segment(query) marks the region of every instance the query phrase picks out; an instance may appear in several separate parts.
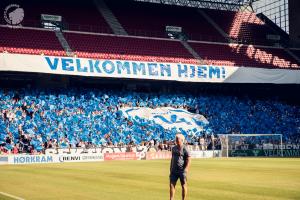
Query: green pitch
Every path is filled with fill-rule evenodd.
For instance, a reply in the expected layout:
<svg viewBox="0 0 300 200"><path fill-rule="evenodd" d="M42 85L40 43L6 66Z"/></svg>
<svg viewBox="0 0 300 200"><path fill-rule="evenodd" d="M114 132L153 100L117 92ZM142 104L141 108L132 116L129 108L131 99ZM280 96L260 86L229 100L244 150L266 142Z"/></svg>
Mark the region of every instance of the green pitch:
<svg viewBox="0 0 300 200"><path fill-rule="evenodd" d="M29 200L51 199L74 200L162 200L168 199L168 185L169 161L166 160L162 161L117 161L90 163L73 163L13 166L0 166L0 191ZM231 199L250 200L257 200L261 199L268 200L300 199L300 159L287 159L273 158L267 159L243 158L232 158L228 159L208 159L192 160L192 166L188 177L189 189L188 200L195 200L205 199L210 200L227 200ZM176 195L176 199L180 199L180 187L177 187ZM0 195L0 199L10 200L11 199ZM180 186L179 181L177 186Z"/></svg>

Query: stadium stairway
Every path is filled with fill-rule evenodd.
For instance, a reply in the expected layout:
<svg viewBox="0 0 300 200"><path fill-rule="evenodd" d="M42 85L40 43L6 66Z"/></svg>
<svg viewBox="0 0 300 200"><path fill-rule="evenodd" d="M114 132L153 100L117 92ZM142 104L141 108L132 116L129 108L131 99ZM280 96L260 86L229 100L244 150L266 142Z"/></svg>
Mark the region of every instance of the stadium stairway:
<svg viewBox="0 0 300 200"><path fill-rule="evenodd" d="M280 40L284 43L288 43L289 41L289 35L281 28L275 23L262 13L259 13L255 15L260 19L269 27L277 34L280 35L281 39Z"/></svg>
<svg viewBox="0 0 300 200"><path fill-rule="evenodd" d="M197 12L202 16L216 29L225 39L229 38L229 35L223 31L221 27L219 27L219 25L212 20L214 19L212 19L206 14L204 10L200 9L197 9Z"/></svg>
<svg viewBox="0 0 300 200"><path fill-rule="evenodd" d="M119 35L128 35L128 33L126 31L115 16L111 11L103 0L94 0L94 2L98 10L102 15L111 28L113 30L114 34Z"/></svg>
<svg viewBox="0 0 300 200"><path fill-rule="evenodd" d="M289 49L285 48L284 50L292 57L296 60L297 60L298 63L300 63L300 57L299 57L295 54Z"/></svg>
<svg viewBox="0 0 300 200"><path fill-rule="evenodd" d="M182 40L180 41L183 46L189 51L189 53L193 55L195 59L199 60L199 64L205 64L203 60L195 50L185 41Z"/></svg>
<svg viewBox="0 0 300 200"><path fill-rule="evenodd" d="M74 56L74 53L73 53L71 48L68 43L63 34L60 30L56 30L54 31L56 36L58 39L58 40L66 52L67 56Z"/></svg>
<svg viewBox="0 0 300 200"><path fill-rule="evenodd" d="M288 49L293 52L292 53L298 57L300 60L300 48L292 48Z"/></svg>

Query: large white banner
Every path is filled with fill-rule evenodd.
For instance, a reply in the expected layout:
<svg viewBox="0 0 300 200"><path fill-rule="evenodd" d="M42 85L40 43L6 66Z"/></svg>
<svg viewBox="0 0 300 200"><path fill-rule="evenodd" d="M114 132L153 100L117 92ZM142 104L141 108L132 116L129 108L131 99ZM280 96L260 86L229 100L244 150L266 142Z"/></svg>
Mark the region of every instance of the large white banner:
<svg viewBox="0 0 300 200"><path fill-rule="evenodd" d="M0 57L0 71L38 72L39 73L64 74L69 75L91 76L100 77L125 78L147 79L162 80L187 81L198 82L222 82L236 71L236 67L227 68L219 66L198 66L181 63L167 63L145 62L122 60L98 60L82 58L62 57L45 56L2 53Z"/></svg>
<svg viewBox="0 0 300 200"><path fill-rule="evenodd" d="M196 65L181 63L170 63L144 62L124 60L100 60L81 58L34 55L15 54L5 53L0 53L0 71L33 72L42 73L71 75L88 76L100 77L125 78L164 80L194 82L213 82L244 83L300 83L300 70L272 69L267 69L248 67L218 66Z"/></svg>
<svg viewBox="0 0 300 200"><path fill-rule="evenodd" d="M139 118L153 121L157 124L161 125L163 128L168 129L176 128L178 129L182 128L184 130L190 130L197 129L197 131L201 131L203 130L203 126L207 125L209 123L206 118L202 115L191 113L183 109L175 109L171 107L163 107L152 109L153 108L143 107L135 107L131 108L131 107L126 108L126 107L121 109L125 117L134 119L138 119Z"/></svg>

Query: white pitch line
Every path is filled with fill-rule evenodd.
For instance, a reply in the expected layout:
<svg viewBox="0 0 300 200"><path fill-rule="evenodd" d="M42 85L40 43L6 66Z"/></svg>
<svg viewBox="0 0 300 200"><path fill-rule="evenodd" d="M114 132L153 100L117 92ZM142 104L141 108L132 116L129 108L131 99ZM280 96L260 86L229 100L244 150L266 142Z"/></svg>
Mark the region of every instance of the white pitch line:
<svg viewBox="0 0 300 200"><path fill-rule="evenodd" d="M12 195L4 192L0 192L0 194L1 194L8 197L18 200L25 200L25 199Z"/></svg>

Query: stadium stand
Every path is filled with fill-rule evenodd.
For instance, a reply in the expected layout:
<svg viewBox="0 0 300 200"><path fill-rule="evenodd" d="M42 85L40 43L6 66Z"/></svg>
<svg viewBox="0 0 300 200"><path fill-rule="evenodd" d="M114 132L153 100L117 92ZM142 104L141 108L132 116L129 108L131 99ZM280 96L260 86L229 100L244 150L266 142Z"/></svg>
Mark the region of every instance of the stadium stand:
<svg viewBox="0 0 300 200"><path fill-rule="evenodd" d="M146 36L159 37L167 37L165 31L167 26L177 26L182 27L186 34L191 38L196 40L215 41L226 41L220 33L204 18L198 13L196 9L187 7L166 5L162 5L150 3L137 2L129 1L119 2L108 0L107 3L110 8L129 34L134 35Z"/></svg>
<svg viewBox="0 0 300 200"><path fill-rule="evenodd" d="M204 41L223 42L227 41L216 29L213 25L197 12L198 9L179 6L166 5L141 2L108 0L106 2L113 13L129 34L133 35L153 37L167 37L165 31L165 26L169 25L182 27L190 39ZM27 10L32 11L27 13L22 25L32 27L41 27L40 20L42 14L62 15L64 22L64 29L78 31L104 33L112 33L112 30L98 10L92 0L81 2L68 0L63 2L58 0L52 1L47 0L42 2L38 2L30 0L21 5ZM252 12L240 12L205 9L201 9L229 35L229 37L242 43L268 45L269 43L266 39L266 35L282 35L270 27ZM5 24L2 18L0 22ZM180 12L180 18L177 17Z"/></svg>
<svg viewBox="0 0 300 200"><path fill-rule="evenodd" d="M81 57L103 59L123 59L139 61L145 61L172 62L176 62L197 63L197 61L183 46L179 41L167 39L159 39L128 37L107 35L85 34L76 33L64 32L65 37L74 51L77 56Z"/></svg>
<svg viewBox="0 0 300 200"><path fill-rule="evenodd" d="M41 55L41 54L48 55L61 56L65 56L66 54L64 50L59 42L56 37L54 31L45 29L34 29L26 28L26 29L15 27L10 27L0 26L0 52L4 51L10 53L30 54L34 54Z"/></svg>
<svg viewBox="0 0 300 200"><path fill-rule="evenodd" d="M31 10L26 15L21 27L0 26L0 52L41 55L67 56L54 31L41 28L40 17L42 13L62 16L64 20L63 35L75 56L83 58L129 60L147 62L165 62L199 64L199 60L195 59L179 40L166 38L165 25L181 26L189 38L187 42L203 60L203 64L225 66L254 67L276 69L299 69L300 62L281 47L271 47L266 39L267 34L278 34L253 13L202 9L230 38L238 41L243 44L230 43L219 33L215 27L194 8L127 1L106 0L108 6L130 36L121 36L113 35L111 29L92 1L50 0L42 1L28 0L22 7L26 10ZM125 118L120 110L123 106L137 107L166 107L181 108L204 115L210 123L201 132L194 130L191 135L201 136L213 133L250 133L284 134L284 141L294 140L299 142L300 128L300 105L291 105L275 98L260 100L247 96L228 95L218 94L213 95L204 93L195 95L179 93L142 93L138 92L75 88L59 89L38 89L34 88L14 89L4 89L0 87L0 146L11 151L15 146L22 152L41 152L50 145L62 148L74 147L83 142L92 146L96 146L116 144L139 144L145 141L155 140L159 141L172 140L177 132L181 131L191 143L190 132L179 130L162 130L161 126L154 123L140 118ZM300 58L300 49L291 51ZM1 24L5 24L2 18Z"/></svg>
<svg viewBox="0 0 300 200"><path fill-rule="evenodd" d="M58 15L63 17L64 28L68 30L74 30L78 31L91 32L112 33L111 29L102 16L98 11L95 6L92 0L82 1L73 1L69 0L63 1L56 0L52 1L53 0L40 1L30 0L25 3L21 6L24 6L24 10L30 10L30 12L26 12L26 16L22 25L32 27L40 27L41 14Z"/></svg>
<svg viewBox="0 0 300 200"><path fill-rule="evenodd" d="M141 61L150 61L180 63L199 64L199 60L195 59L184 47L178 40L152 38L119 36L102 34L76 32L64 31L65 37L74 53L79 57L101 59L115 59ZM240 66L270 68L283 68L298 69L300 64L282 48L236 44L219 43L190 41L189 43L194 50L199 54L205 64L209 64L231 66ZM66 56L66 53L59 42L53 31L45 29L37 29L0 26L0 32L5 37L0 38L0 52L6 52L13 53L61 56Z"/></svg>
<svg viewBox="0 0 300 200"><path fill-rule="evenodd" d="M34 150L39 152L43 150L45 143L56 145L61 148L74 147L82 141L91 145L124 144L137 144L154 139L158 141L171 140L178 131L180 131L191 141L190 135L199 136L214 133L279 133L283 134L285 140L300 136L298 127L300 120L300 107L291 105L274 99L256 100L246 96L239 97L235 96L200 94L196 96L180 93L140 93L134 92L108 91L96 89L77 89L73 88L52 90L48 89L27 89L0 89L0 108L2 112L0 116L0 144L10 151L16 144L21 151L28 152ZM205 116L209 122L202 132L195 130L189 132L171 129L162 131L162 127L154 122L139 118L125 118L120 110L123 106L156 107L167 106L192 110Z"/></svg>
<svg viewBox="0 0 300 200"><path fill-rule="evenodd" d="M230 66L242 66L251 67L274 68L284 68L299 69L299 63L282 48L276 48L259 46L236 44L221 44L201 42L188 42L193 48L207 64L221 65Z"/></svg>
<svg viewBox="0 0 300 200"><path fill-rule="evenodd" d="M257 17L255 13L249 12L239 12L227 11L207 9L204 11L209 15L211 19L219 25L229 36L232 39L240 41L243 43L252 44L259 44L266 45L268 44L267 39L267 35L276 35L278 34L274 31L259 18Z"/></svg>
<svg viewBox="0 0 300 200"><path fill-rule="evenodd" d="M194 40L189 42L191 46L200 56L205 64L270 68L298 68L300 63L281 48L228 44L223 36L194 8L129 1L124 2L106 1L112 11L130 35L145 35L166 38L165 25L181 26L186 33ZM200 63L184 47L179 41L158 39L125 37L118 37L109 35L74 33L65 30L64 34L71 48L78 57L106 59L124 59L142 61L177 62L183 62L193 64ZM42 13L62 15L66 24L65 28L69 30L91 32L112 33L108 25L92 1L82 2L58 1L59 7L51 1L38 2L31 0L22 5L25 10L31 10L26 15L23 26L37 26ZM2 36L0 50L15 53L20 53L54 55L66 55L53 32L29 29L12 29L1 27L0 29ZM266 34L277 34L252 12L239 12L202 9L214 21L232 38L239 40L243 38L243 43L255 43L260 40L262 44L267 44ZM215 41L211 43L201 42L193 42L195 41ZM213 43L220 40L225 44ZM182 14L180 18L175 17L178 13ZM71 5L73 9L63 9ZM37 36L32 39L32 35Z"/></svg>

